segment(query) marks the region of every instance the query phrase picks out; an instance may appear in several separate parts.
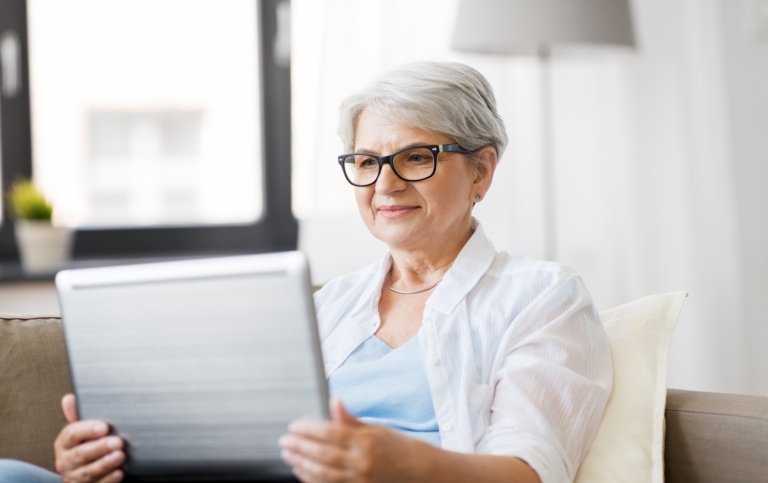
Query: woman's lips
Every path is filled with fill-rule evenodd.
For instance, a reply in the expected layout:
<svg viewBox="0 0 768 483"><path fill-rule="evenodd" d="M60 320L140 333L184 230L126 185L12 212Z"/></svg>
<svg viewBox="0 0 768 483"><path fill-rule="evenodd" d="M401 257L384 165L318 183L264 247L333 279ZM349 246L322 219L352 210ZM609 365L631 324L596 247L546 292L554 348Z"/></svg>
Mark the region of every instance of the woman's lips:
<svg viewBox="0 0 768 483"><path fill-rule="evenodd" d="M378 208L378 212L383 218L390 219L394 219L399 218L405 216L413 211L418 207L414 206L406 206L394 205L392 206L381 206Z"/></svg>

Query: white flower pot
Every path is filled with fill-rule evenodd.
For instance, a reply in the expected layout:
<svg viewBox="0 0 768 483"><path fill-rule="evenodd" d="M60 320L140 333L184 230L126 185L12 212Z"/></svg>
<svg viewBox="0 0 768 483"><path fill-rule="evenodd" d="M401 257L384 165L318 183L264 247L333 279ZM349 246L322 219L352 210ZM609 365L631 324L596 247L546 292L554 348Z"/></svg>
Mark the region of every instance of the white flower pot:
<svg viewBox="0 0 768 483"><path fill-rule="evenodd" d="M70 259L74 236L74 232L68 228L52 226L50 222L44 221L16 220L15 225L15 235L20 254L22 267L25 272L33 274L52 273L59 269Z"/></svg>

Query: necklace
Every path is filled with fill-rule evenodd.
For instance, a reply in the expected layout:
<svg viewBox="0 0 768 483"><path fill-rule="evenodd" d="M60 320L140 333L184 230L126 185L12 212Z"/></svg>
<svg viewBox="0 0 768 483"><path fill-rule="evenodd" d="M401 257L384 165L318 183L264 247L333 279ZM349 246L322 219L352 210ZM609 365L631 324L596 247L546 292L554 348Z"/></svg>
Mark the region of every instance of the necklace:
<svg viewBox="0 0 768 483"><path fill-rule="evenodd" d="M393 292L400 294L404 294L407 295L412 294L416 294L428 291L435 287L442 279L441 279L436 282L424 288L412 291L403 291L396 289L391 285L390 285L389 289Z"/></svg>

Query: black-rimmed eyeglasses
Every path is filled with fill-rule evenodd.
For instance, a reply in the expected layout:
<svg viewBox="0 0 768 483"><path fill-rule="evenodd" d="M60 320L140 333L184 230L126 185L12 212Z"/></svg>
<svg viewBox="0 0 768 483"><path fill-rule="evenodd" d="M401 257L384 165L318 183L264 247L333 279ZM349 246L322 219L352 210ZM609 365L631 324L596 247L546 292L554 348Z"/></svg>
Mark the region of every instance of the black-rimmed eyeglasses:
<svg viewBox="0 0 768 483"><path fill-rule="evenodd" d="M338 161L348 182L354 186L360 187L369 186L376 183L384 164L388 164L396 175L403 180L412 182L425 180L433 176L436 170L439 152L455 152L465 154L473 152L465 149L460 144L444 144L442 145L426 145L410 147L386 156L382 156L366 153L354 153L339 155Z"/></svg>

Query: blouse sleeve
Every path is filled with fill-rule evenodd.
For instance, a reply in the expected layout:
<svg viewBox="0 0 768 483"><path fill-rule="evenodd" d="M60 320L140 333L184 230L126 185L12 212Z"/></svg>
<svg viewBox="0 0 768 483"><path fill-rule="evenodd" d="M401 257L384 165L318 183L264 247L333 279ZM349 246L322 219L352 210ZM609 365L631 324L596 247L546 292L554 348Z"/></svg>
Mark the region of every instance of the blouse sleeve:
<svg viewBox="0 0 768 483"><path fill-rule="evenodd" d="M590 296L580 278L575 276L563 283L552 286L517 316L505 333L493 372L494 393L489 424L477 447L479 453L517 456L531 466L545 483L572 481L595 436L611 390L613 374L609 343Z"/></svg>

